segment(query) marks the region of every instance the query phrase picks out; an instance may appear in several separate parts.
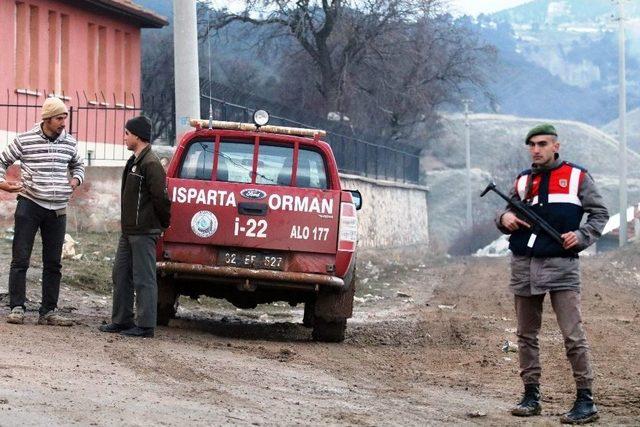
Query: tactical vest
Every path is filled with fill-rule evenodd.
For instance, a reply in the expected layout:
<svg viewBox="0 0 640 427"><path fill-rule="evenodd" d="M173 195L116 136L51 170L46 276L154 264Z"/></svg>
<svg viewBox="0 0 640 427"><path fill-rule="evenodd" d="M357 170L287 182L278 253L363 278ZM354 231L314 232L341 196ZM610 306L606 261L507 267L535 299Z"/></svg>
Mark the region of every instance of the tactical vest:
<svg viewBox="0 0 640 427"><path fill-rule="evenodd" d="M531 209L535 212L561 234L579 229L580 223L584 213L581 200L578 195L580 185L587 172L584 168L563 161L559 166L533 175L531 170L527 170L518 175L515 184L515 190L520 199L530 205ZM509 247L515 255L538 257L577 257L576 253L570 250L566 250L542 230L535 227L529 229L522 227L511 234Z"/></svg>

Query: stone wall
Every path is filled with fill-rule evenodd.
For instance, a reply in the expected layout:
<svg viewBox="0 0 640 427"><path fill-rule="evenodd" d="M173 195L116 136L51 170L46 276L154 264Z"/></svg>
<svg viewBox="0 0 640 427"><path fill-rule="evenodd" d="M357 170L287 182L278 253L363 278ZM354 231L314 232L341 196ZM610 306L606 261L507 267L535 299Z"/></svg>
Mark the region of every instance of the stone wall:
<svg viewBox="0 0 640 427"><path fill-rule="evenodd" d="M347 189L356 189L360 191L363 199L362 208L358 213L358 222L359 246L371 248L390 247L417 244L429 244L427 197L427 187L377 180L358 176L341 174L342 188Z"/></svg>
<svg viewBox="0 0 640 427"><path fill-rule="evenodd" d="M358 212L359 246L371 248L399 246L413 244L425 244L429 243L427 204L427 191L425 187L382 181L351 175L341 175L342 186L346 189L358 189L363 197L363 208ZM69 231L80 230L107 231L119 230L120 199L119 195L122 168L93 166L87 168L85 183L79 187L69 205L67 226ZM12 226L15 207L15 195L0 192L0 224L4 227ZM16 180L19 172L14 165L9 172L9 179Z"/></svg>

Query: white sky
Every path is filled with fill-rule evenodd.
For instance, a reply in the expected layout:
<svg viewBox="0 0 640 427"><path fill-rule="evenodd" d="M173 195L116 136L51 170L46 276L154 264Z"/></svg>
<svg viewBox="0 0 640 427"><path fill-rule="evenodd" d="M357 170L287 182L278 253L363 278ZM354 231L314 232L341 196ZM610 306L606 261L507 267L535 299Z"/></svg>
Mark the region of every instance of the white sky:
<svg viewBox="0 0 640 427"><path fill-rule="evenodd" d="M479 15L481 13L491 13L517 6L521 4L526 3L533 0L447 0L449 4L449 9L452 14L456 16L465 14L475 16Z"/></svg>
<svg viewBox="0 0 640 427"><path fill-rule="evenodd" d="M455 16L467 14L468 15L476 16L482 13L490 13L509 8L514 7L533 0L443 0L449 5L448 10ZM245 2L237 0L209 0L214 7L219 8L225 6L230 10L236 12L241 10Z"/></svg>

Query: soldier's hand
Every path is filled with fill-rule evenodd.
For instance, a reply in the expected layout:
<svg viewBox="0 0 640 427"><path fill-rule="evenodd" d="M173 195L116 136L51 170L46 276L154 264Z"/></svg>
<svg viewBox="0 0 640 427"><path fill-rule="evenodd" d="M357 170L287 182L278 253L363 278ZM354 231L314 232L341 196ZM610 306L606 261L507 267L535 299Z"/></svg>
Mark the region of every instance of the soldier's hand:
<svg viewBox="0 0 640 427"><path fill-rule="evenodd" d="M17 182L3 181L4 182L0 182L0 190L3 190L12 193L20 192L22 189L22 184L21 182Z"/></svg>
<svg viewBox="0 0 640 427"><path fill-rule="evenodd" d="M505 212L501 218L501 225L510 231L514 231L517 230L521 227L530 228L530 225L526 222L517 217L513 212Z"/></svg>
<svg viewBox="0 0 640 427"><path fill-rule="evenodd" d="M561 235L561 236L564 241L563 248L565 249L569 249L577 245L579 242L578 238L575 232L569 232Z"/></svg>

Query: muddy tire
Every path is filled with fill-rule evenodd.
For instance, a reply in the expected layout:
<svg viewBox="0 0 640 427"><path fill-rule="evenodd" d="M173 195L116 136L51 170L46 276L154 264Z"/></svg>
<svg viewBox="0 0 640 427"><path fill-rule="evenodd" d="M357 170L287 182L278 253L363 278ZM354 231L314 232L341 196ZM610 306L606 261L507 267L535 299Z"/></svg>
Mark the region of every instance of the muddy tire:
<svg viewBox="0 0 640 427"><path fill-rule="evenodd" d="M309 328L313 327L315 314L315 301L307 301L304 305L303 326Z"/></svg>
<svg viewBox="0 0 640 427"><path fill-rule="evenodd" d="M347 319L352 316L355 291L356 278L355 273L355 259L352 267L345 277L346 289L340 291L330 290L321 290L314 302L313 329L312 336L315 341L330 342L341 342L345 339L345 334Z"/></svg>
<svg viewBox="0 0 640 427"><path fill-rule="evenodd" d="M314 319L312 336L314 341L327 342L340 342L344 341L347 321L347 319L340 319L329 321L319 318Z"/></svg>
<svg viewBox="0 0 640 427"><path fill-rule="evenodd" d="M173 281L167 278L157 278L158 290L157 315L157 326L167 326L171 319L175 318L178 306L178 299L179 295L176 287Z"/></svg>

